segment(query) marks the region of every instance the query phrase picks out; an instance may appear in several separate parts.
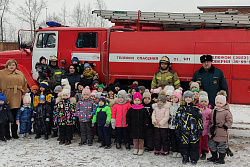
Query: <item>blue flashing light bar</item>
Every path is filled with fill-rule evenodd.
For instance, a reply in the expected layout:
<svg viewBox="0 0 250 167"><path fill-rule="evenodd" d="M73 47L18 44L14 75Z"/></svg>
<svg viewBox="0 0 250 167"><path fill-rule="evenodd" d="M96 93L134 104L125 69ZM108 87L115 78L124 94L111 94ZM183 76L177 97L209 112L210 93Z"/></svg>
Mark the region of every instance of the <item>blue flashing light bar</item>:
<svg viewBox="0 0 250 167"><path fill-rule="evenodd" d="M46 22L46 24L50 27L61 27L62 25L61 24L56 22L50 21L51 22Z"/></svg>

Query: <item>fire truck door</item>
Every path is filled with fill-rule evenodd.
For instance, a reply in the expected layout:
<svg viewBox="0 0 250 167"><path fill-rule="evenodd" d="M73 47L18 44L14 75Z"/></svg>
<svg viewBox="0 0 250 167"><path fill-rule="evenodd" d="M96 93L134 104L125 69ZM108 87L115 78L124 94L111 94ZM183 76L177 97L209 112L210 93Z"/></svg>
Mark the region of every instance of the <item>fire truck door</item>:
<svg viewBox="0 0 250 167"><path fill-rule="evenodd" d="M34 79L37 79L38 75L37 71L35 70L35 66L37 62L39 62L40 57L42 56L46 57L47 61L49 60L50 56L57 56L58 50L58 31L41 31L37 33L35 40L32 56L32 75Z"/></svg>

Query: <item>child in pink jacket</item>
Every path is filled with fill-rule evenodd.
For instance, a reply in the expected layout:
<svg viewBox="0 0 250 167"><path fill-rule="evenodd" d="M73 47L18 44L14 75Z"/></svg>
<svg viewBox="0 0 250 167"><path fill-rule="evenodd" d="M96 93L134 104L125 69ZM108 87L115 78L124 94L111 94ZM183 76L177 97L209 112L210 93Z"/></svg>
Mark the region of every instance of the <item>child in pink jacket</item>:
<svg viewBox="0 0 250 167"><path fill-rule="evenodd" d="M160 155L160 150L162 155L168 155L169 153L170 145L168 131L169 131L168 126L169 114L170 116L169 110L171 103L166 103L166 96L164 91L161 91L160 96L159 94L157 103L153 104L152 107L154 110L152 114L152 123L154 124L155 142L155 155ZM161 150L161 149L163 145L163 149L162 152Z"/></svg>
<svg viewBox="0 0 250 167"><path fill-rule="evenodd" d="M209 103L208 96L202 95L199 98L199 103L197 105L200 109L202 113L203 119L203 127L204 129L202 133L202 137L200 139L199 148L200 146L199 155L201 155L200 159L203 160L207 159L206 158L206 153L210 152L209 151L208 146L208 132L209 122L211 118L211 114L212 110L209 106L211 106L207 103Z"/></svg>
<svg viewBox="0 0 250 167"><path fill-rule="evenodd" d="M130 137L126 122L126 115L129 108L131 108L131 105L129 101L127 101L126 92L125 90L122 90L118 92L117 97L118 97L117 102L113 105L112 109L111 122L112 128L115 129L115 133L116 147L117 149L121 149L121 144L122 140L124 141L126 149L129 150L130 148Z"/></svg>

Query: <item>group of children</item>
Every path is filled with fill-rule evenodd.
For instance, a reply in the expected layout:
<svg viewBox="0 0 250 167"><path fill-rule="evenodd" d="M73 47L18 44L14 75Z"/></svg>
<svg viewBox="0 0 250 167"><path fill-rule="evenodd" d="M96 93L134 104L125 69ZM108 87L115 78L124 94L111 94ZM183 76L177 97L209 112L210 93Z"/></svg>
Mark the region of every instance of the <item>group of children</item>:
<svg viewBox="0 0 250 167"><path fill-rule="evenodd" d="M108 150L112 146L111 137L115 132L115 141L117 150L122 150L122 142L129 151L132 141L134 149L133 155L143 155L144 151L154 151L154 155L168 155L171 150L174 158L182 158L182 163L185 164L191 160L191 163L195 165L199 159L206 160L206 153L211 152L212 156L208 161L223 164L226 153L228 130L232 125L233 120L226 99L226 95L224 91L219 92L215 99L215 106L214 110L209 104L207 92L199 90L199 82L192 82L189 90L183 93L181 88L175 90L173 86L167 85L164 89L160 88L149 90L142 86L138 86L138 82L134 82L130 87L123 86L118 82L114 84L110 84L106 88L96 80L93 81L92 86L88 86L84 83L80 82L75 84L75 91L72 90L67 79L63 79L60 85L56 86L53 93L49 91L49 83L43 80L39 86L32 86L30 94L25 94L23 101L23 105L19 110L16 117L16 122L20 128L20 139L30 138L29 134L33 126L36 140L44 134L44 139L48 139L52 129L54 137L58 136L59 144L70 145L73 138L74 128L78 126L81 136L81 140L79 146L85 145L92 146L95 130L100 142L100 146ZM1 92L0 97L0 114L6 114L0 118L0 129L8 122L13 123L14 121L6 103L6 99ZM4 132L1 129L0 137L4 141Z"/></svg>

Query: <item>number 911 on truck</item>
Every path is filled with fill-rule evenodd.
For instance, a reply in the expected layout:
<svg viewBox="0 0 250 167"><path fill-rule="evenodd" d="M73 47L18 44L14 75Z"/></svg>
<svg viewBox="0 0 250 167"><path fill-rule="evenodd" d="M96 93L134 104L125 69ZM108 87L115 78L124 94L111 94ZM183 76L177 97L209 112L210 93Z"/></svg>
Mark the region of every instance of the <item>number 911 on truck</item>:
<svg viewBox="0 0 250 167"><path fill-rule="evenodd" d="M37 29L35 38L31 49L24 48L14 51L6 51L0 53L1 63L5 64L8 59L15 59L21 65L17 68L23 72L28 82L29 86L36 84L34 80L38 75L35 69L35 65L41 56L48 58L54 55L58 57L59 65L66 67L70 64L72 57L78 57L81 62L86 61L97 64L93 69L99 73L99 81L109 83L119 80L152 80L154 74L157 70L159 61L163 56L168 56L172 63L172 68L178 75L182 83L191 81L194 72L201 67L200 58L201 55L208 54L213 56L213 65L223 71L229 87L229 103L235 103L248 104L250 97L250 25L248 15L215 14L211 13L173 13L153 12L96 10L91 13L115 23L111 28L78 27L66 27L49 21L50 27Z"/></svg>

